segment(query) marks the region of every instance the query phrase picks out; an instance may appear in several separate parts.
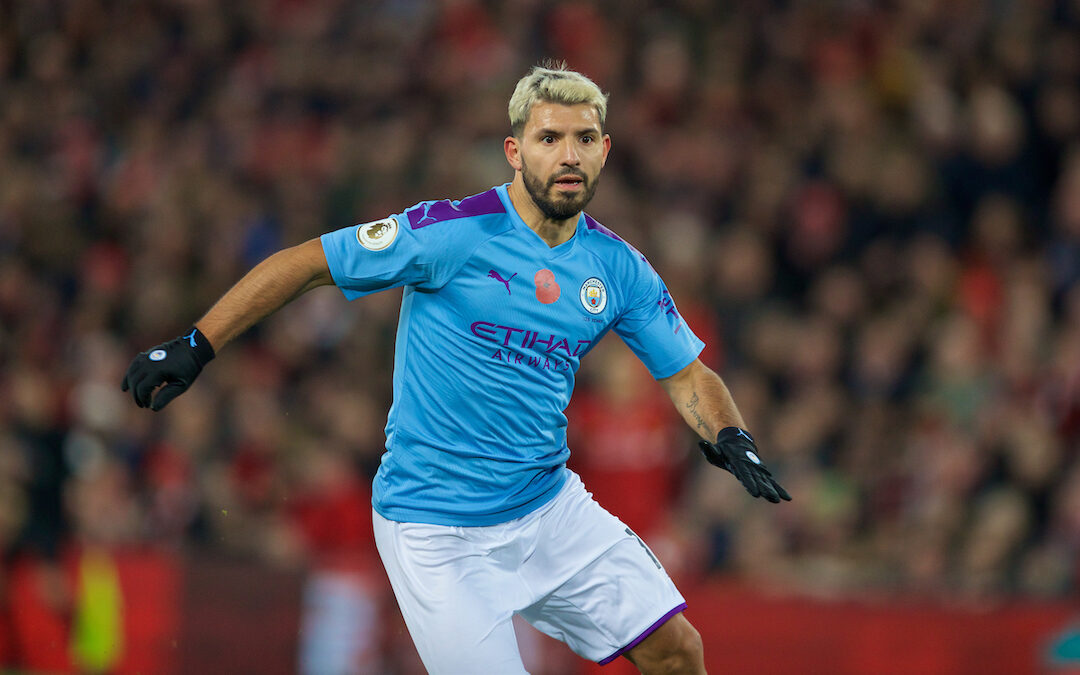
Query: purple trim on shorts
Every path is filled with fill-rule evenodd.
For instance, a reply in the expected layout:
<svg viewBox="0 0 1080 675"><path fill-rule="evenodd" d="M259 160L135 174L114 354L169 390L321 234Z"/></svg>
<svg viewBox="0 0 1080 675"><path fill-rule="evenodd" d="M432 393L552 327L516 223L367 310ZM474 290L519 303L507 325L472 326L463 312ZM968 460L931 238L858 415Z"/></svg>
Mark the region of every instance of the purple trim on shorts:
<svg viewBox="0 0 1080 675"><path fill-rule="evenodd" d="M603 660L596 662L600 665L605 665L613 661L617 658L635 647L667 621L675 615L683 611L688 607L685 601L668 612L628 644Z"/></svg>

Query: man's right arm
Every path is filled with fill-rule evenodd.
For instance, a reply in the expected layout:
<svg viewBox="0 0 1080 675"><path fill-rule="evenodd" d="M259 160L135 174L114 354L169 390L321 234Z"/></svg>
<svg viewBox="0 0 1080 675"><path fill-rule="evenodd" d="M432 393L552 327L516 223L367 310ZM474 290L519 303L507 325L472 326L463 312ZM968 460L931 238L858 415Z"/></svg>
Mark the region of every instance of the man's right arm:
<svg viewBox="0 0 1080 675"><path fill-rule="evenodd" d="M310 289L334 283L320 239L312 239L300 245L279 251L257 265L218 300L187 334L156 346L137 355L129 366L120 387L125 391L130 390L137 406L159 410L188 388L204 367L224 345L259 321Z"/></svg>
<svg viewBox="0 0 1080 675"><path fill-rule="evenodd" d="M316 238L296 246L279 251L258 264L228 291L195 325L215 350L220 350L223 346L255 324L305 292L319 286L334 284L320 239Z"/></svg>

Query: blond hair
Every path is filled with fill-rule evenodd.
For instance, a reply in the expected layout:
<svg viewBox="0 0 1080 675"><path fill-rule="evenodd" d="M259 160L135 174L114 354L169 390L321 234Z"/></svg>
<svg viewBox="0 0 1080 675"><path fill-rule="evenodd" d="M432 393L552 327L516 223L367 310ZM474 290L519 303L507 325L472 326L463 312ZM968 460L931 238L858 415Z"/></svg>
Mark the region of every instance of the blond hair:
<svg viewBox="0 0 1080 675"><path fill-rule="evenodd" d="M548 62L533 67L517 84L514 92L510 99L508 109L513 136L520 137L534 105L540 102L567 105L592 104L596 109L602 131L605 125L608 98L592 80L578 72L569 70L565 62Z"/></svg>

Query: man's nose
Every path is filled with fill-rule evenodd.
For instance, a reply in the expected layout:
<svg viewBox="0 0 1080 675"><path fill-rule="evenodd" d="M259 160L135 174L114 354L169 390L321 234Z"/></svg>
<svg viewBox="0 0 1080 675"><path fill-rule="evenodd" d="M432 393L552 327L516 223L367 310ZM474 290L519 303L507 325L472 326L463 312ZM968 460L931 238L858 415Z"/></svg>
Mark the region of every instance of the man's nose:
<svg viewBox="0 0 1080 675"><path fill-rule="evenodd" d="M561 164L568 166L576 166L580 164L580 157L575 143L571 142L568 142L564 144L562 153Z"/></svg>

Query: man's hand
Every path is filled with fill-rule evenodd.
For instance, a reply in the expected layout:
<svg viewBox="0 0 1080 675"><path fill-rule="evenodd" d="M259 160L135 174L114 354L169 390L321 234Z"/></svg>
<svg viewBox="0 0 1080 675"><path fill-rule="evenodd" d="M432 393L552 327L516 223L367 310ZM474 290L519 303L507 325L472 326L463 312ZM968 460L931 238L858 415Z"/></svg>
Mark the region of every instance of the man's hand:
<svg viewBox="0 0 1080 675"><path fill-rule="evenodd" d="M215 357L214 350L207 339L198 329L193 327L188 334L156 346L137 355L130 365L121 385L123 391L131 391L136 405L156 411L160 410L177 396L187 390L206 364ZM165 385L155 395L154 391L160 385Z"/></svg>
<svg viewBox="0 0 1080 675"><path fill-rule="evenodd" d="M791 497L774 479L756 453L756 445L749 433L737 427L726 427L719 432L716 442L700 441L699 445L705 457L710 463L733 473L753 497L762 497L773 503L778 503L782 499L790 502Z"/></svg>

